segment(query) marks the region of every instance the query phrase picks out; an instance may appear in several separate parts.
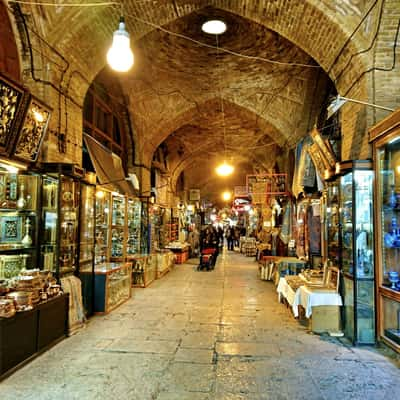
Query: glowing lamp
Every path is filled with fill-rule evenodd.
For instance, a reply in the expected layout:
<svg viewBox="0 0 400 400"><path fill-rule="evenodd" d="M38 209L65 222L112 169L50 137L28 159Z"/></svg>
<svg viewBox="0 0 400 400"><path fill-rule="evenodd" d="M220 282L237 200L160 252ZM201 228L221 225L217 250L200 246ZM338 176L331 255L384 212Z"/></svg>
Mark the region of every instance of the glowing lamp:
<svg viewBox="0 0 400 400"><path fill-rule="evenodd" d="M115 31L113 35L113 42L107 54L107 61L111 68L116 71L121 72L125 72L129 70L132 66L134 62L134 56L130 47L130 40L129 33L126 31L125 26L124 18L122 16L120 19L118 30Z"/></svg>
<svg viewBox="0 0 400 400"><path fill-rule="evenodd" d="M231 198L231 193L229 191L225 191L224 193L223 191L222 197L224 201L229 201Z"/></svg>
<svg viewBox="0 0 400 400"><path fill-rule="evenodd" d="M202 24L201 28L203 32L210 34L218 35L223 33L225 32L227 27L226 26L225 22L224 22L220 20L210 20Z"/></svg>
<svg viewBox="0 0 400 400"><path fill-rule="evenodd" d="M216 168L216 173L220 176L228 176L232 174L234 170L234 167L226 162L225 160L223 163Z"/></svg>

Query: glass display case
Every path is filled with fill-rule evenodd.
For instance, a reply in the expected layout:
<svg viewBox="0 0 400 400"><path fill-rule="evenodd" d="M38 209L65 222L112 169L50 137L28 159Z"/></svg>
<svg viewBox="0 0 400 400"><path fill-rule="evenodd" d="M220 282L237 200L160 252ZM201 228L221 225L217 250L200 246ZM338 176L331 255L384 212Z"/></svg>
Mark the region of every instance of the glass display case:
<svg viewBox="0 0 400 400"><path fill-rule="evenodd" d="M111 202L111 235L110 252L111 250L110 259L112 261L123 261L125 257L126 253L126 227L127 223L126 214L126 197L116 193L112 193Z"/></svg>
<svg viewBox="0 0 400 400"><path fill-rule="evenodd" d="M110 217L111 197L111 192L105 191L100 189L96 191L95 221L95 265L103 263L109 260L109 246L108 248L109 238Z"/></svg>
<svg viewBox="0 0 400 400"><path fill-rule="evenodd" d="M340 216L340 224L341 262L342 279L341 292L343 300L343 326L346 337L356 344L375 344L375 321L374 272L373 229L373 214L372 210L373 192L373 179L372 162L368 160L358 160L339 163L336 170L340 176L339 204Z"/></svg>
<svg viewBox="0 0 400 400"><path fill-rule="evenodd" d="M7 279L17 276L22 268L36 268L38 265L38 253L37 249L38 241L38 205L39 201L38 196L39 191L40 175L18 171L17 167L0 162L0 279Z"/></svg>
<svg viewBox="0 0 400 400"><path fill-rule="evenodd" d="M376 179L375 204L375 228L377 299L377 310L378 336L396 350L400 351L400 229L400 110L398 110L369 130L370 139L373 143L374 167Z"/></svg>
<svg viewBox="0 0 400 400"><path fill-rule="evenodd" d="M137 254L141 252L141 208L142 205L139 199L128 198L127 205L127 220L128 232L127 241L126 254L128 258L133 255Z"/></svg>
<svg viewBox="0 0 400 400"><path fill-rule="evenodd" d="M58 221L58 210L59 180L53 177L44 175L42 181L42 207L41 211L42 217L42 230L40 246L40 251L41 261L44 269L55 272L56 265L57 243Z"/></svg>
<svg viewBox="0 0 400 400"><path fill-rule="evenodd" d="M65 164L49 163L44 165L45 174L43 175L42 194L42 216L41 227L42 237L40 249L42 262L50 270L55 272L58 278L75 272L78 268L78 235L80 200L80 180L83 176L84 170L72 164Z"/></svg>
<svg viewBox="0 0 400 400"><path fill-rule="evenodd" d="M127 300L131 297L131 287L132 265L131 263L103 263L95 266L95 282L94 311L97 313L107 313Z"/></svg>
<svg viewBox="0 0 400 400"><path fill-rule="evenodd" d="M79 257L79 271L92 271L94 258L95 218L95 186L82 183L81 186L81 200L80 223Z"/></svg>
<svg viewBox="0 0 400 400"><path fill-rule="evenodd" d="M339 218L339 181L337 178L329 182L328 182L324 201L326 214L325 215L324 253L327 260L331 262L333 266L340 267L340 236L339 229L340 231Z"/></svg>
<svg viewBox="0 0 400 400"><path fill-rule="evenodd" d="M87 316L93 315L94 285L94 258L95 236L95 186L85 182L81 182L81 199L80 216L79 253L79 277L84 273L89 275L88 279L82 282L82 299L84 308Z"/></svg>

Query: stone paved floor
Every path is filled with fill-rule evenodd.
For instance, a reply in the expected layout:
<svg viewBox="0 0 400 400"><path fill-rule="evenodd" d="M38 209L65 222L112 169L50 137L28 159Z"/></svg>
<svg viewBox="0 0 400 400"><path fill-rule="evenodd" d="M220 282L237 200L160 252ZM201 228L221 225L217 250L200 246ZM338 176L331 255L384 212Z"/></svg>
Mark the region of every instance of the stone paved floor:
<svg viewBox="0 0 400 400"><path fill-rule="evenodd" d="M216 269L211 272L196 272L193 263L178 266L163 278L145 289L136 289L131 300L107 316L93 318L84 330L60 343L0 383L0 400L28 399L51 400L119 399L160 400L323 399L400 399L400 373L397 355L372 348L351 348L333 338L309 334L305 326L296 321L286 307L278 303L274 285L258 280L253 259L229 252L219 258Z"/></svg>

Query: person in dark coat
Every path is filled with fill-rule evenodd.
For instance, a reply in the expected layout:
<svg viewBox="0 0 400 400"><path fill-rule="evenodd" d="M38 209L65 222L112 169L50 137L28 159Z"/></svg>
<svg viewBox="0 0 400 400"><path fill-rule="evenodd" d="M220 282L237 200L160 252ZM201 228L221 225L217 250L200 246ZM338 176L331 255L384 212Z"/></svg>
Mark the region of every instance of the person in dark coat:
<svg viewBox="0 0 400 400"><path fill-rule="evenodd" d="M226 231L226 235L228 250L233 250L234 242L234 228L231 226L229 226Z"/></svg>

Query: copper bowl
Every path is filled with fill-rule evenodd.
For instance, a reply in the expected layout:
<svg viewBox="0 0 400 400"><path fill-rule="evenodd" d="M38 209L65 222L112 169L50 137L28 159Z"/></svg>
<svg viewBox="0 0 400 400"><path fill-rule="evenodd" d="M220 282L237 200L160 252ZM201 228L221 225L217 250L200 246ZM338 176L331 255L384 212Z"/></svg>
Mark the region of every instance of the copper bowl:
<svg viewBox="0 0 400 400"><path fill-rule="evenodd" d="M14 302L17 311L25 309L31 306L31 299L32 295L30 292L24 291L15 291L7 294L6 297L8 299L12 299Z"/></svg>
<svg viewBox="0 0 400 400"><path fill-rule="evenodd" d="M7 318L13 317L12 316L16 314L16 309L14 303L15 302L11 299L0 299L0 317Z"/></svg>

